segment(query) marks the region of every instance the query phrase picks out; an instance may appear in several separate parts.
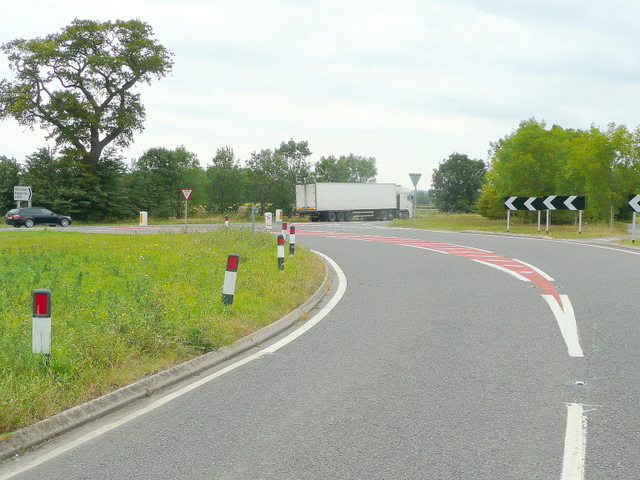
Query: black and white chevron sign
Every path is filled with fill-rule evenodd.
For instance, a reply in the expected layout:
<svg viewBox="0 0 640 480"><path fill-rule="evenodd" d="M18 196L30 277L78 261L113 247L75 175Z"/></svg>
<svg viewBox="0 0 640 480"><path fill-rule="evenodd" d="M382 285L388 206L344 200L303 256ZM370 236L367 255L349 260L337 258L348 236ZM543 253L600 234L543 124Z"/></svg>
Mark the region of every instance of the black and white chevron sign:
<svg viewBox="0 0 640 480"><path fill-rule="evenodd" d="M640 212L640 194L636 194L638 195L629 195L629 201L628 203L632 209L632 210L636 212Z"/></svg>
<svg viewBox="0 0 640 480"><path fill-rule="evenodd" d="M549 196L543 197L544 208L551 210L585 210L586 206L586 197L582 196L559 196L551 195Z"/></svg>
<svg viewBox="0 0 640 480"><path fill-rule="evenodd" d="M511 210L527 210L531 211L542 210L547 208L543 206L541 197L519 197L514 196L510 197L505 197L504 202L506 209Z"/></svg>
<svg viewBox="0 0 640 480"><path fill-rule="evenodd" d="M586 204L586 197L582 196L559 196L552 195L543 197L523 197L511 196L504 199L505 208L509 210L526 210L530 211L545 210L585 210Z"/></svg>

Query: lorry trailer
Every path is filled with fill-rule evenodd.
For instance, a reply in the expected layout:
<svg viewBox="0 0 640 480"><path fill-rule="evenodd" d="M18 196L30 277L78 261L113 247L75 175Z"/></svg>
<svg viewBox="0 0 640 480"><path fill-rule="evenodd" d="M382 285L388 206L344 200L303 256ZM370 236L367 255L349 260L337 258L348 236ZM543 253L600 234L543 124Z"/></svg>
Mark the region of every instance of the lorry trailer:
<svg viewBox="0 0 640 480"><path fill-rule="evenodd" d="M350 183L319 182L310 184L296 185L296 210L299 217L306 217L314 221L351 221L354 217L374 220L391 220L395 218L409 218L411 214L411 203L409 197L411 190L392 183Z"/></svg>

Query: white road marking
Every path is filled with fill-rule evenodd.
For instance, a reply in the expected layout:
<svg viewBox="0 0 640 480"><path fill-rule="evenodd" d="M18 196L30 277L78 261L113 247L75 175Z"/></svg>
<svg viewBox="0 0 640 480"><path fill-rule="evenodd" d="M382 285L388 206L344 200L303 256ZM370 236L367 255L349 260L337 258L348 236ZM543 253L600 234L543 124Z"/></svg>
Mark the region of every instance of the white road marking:
<svg viewBox="0 0 640 480"><path fill-rule="evenodd" d="M512 259L514 260L524 265L525 265L538 273L546 279L551 282L555 281L554 280L553 278L543 271L536 267L532 265L518 259Z"/></svg>
<svg viewBox="0 0 640 480"><path fill-rule="evenodd" d="M519 280L526 282L530 282L530 280L517 272L511 269L506 268L503 266L495 264L472 258L470 259L473 261L491 267L513 276Z"/></svg>
<svg viewBox="0 0 640 480"><path fill-rule="evenodd" d="M586 447L586 437L587 421L584 412L583 405L574 403L567 405L567 421L565 437L565 445L561 480L584 480L584 470Z"/></svg>
<svg viewBox="0 0 640 480"><path fill-rule="evenodd" d="M7 480L36 467L60 455L92 440L112 430L146 414L195 389L237 368L261 357L266 354L271 354L296 339L318 323L335 307L345 293L347 285L346 277L338 265L330 257L318 252L314 252L326 260L336 271L338 278L338 286L335 294L319 312L302 326L274 344L232 364L202 379L154 401L148 405L118 420L96 429L73 441L60 446L30 462L20 466L8 473L0 476L0 480Z"/></svg>
<svg viewBox="0 0 640 480"><path fill-rule="evenodd" d="M555 298L551 295L541 295L549 305L555 317L568 350L568 354L572 357L584 357L584 354L580 346L575 315L572 305L567 295L560 295L562 306L559 305Z"/></svg>

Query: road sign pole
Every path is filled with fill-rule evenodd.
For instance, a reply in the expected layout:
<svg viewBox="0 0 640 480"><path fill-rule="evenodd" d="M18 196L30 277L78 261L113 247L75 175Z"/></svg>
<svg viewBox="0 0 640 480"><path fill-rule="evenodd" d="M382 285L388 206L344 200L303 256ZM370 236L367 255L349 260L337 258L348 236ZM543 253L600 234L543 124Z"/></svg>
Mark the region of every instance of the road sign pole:
<svg viewBox="0 0 640 480"><path fill-rule="evenodd" d="M634 210L632 220L633 223L632 228L632 243L635 243L636 225L636 216L637 214Z"/></svg>
<svg viewBox="0 0 640 480"><path fill-rule="evenodd" d="M506 232L509 233L510 231L510 214L511 210L507 210L507 223Z"/></svg>
<svg viewBox="0 0 640 480"><path fill-rule="evenodd" d="M582 232L582 210L579 210L579 232L577 233L581 234Z"/></svg>
<svg viewBox="0 0 640 480"><path fill-rule="evenodd" d="M187 228L187 222L188 206L188 202L189 201L185 200L185 228Z"/></svg>
<svg viewBox="0 0 640 480"><path fill-rule="evenodd" d="M551 210L547 209L546 214L546 232L547 236L549 232L550 214L550 211Z"/></svg>
<svg viewBox="0 0 640 480"><path fill-rule="evenodd" d="M414 223L418 222L417 221L417 186L418 182L421 177L422 173L410 173L409 175L412 182L414 186L413 213L414 219Z"/></svg>
<svg viewBox="0 0 640 480"><path fill-rule="evenodd" d="M540 233L541 229L541 210L538 210L537 213L537 230L538 234Z"/></svg>

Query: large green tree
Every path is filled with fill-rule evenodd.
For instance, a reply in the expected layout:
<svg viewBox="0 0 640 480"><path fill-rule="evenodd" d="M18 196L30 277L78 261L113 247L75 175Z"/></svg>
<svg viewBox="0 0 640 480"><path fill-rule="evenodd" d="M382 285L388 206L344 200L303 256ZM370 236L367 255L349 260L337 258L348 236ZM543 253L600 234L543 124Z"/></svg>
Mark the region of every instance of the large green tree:
<svg viewBox="0 0 640 480"><path fill-rule="evenodd" d="M465 154L453 153L447 159L440 163L439 167L433 171L431 193L434 198L434 204L439 210L447 212L469 212L473 211L481 190L486 170L483 160L471 159Z"/></svg>
<svg viewBox="0 0 640 480"><path fill-rule="evenodd" d="M15 73L15 81L0 80L0 119L10 117L27 126L40 125L58 145L74 151L69 154L82 159L93 170L97 169L103 151L108 145L126 147L133 141L134 132L142 130L146 113L139 94L132 92L132 88L141 82L150 83L153 77L160 78L169 73L172 67L171 53L154 39L152 28L147 24L138 20L106 22L76 19L59 33L29 40L17 39L3 45L2 49L10 61L10 67Z"/></svg>
<svg viewBox="0 0 640 480"><path fill-rule="evenodd" d="M590 217L601 220L608 219L612 227L618 209L627 207L627 195L638 193L640 185L640 132L631 132L623 125L610 124L605 132L593 126L572 139L570 152L563 170L564 183L588 198Z"/></svg>

